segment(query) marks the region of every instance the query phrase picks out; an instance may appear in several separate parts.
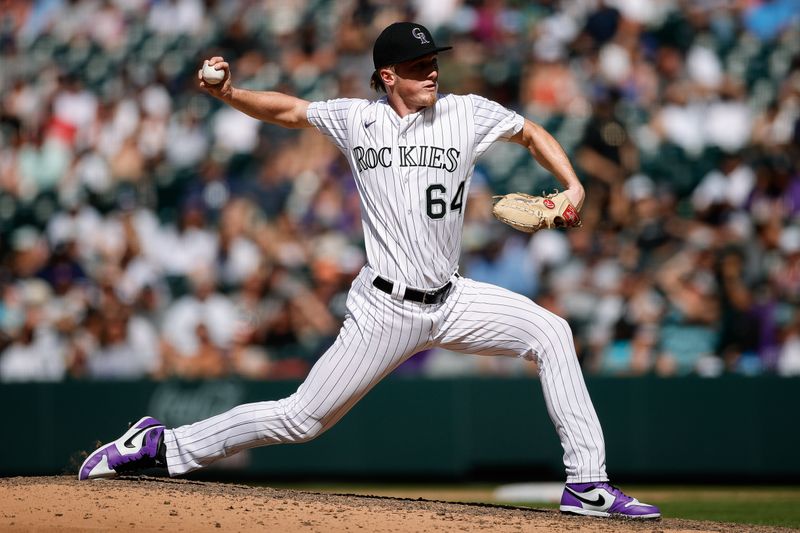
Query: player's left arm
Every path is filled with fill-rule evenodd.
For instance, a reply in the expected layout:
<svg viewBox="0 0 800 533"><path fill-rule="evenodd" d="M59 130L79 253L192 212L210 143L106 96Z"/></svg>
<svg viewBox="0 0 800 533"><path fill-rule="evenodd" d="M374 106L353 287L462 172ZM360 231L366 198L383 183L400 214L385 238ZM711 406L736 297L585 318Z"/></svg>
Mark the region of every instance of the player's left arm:
<svg viewBox="0 0 800 533"><path fill-rule="evenodd" d="M556 139L540 126L525 118L523 128L508 140L518 144L528 149L539 164L555 176L558 181L564 186L566 196L578 211L582 208L585 196L584 187L580 182L566 153Z"/></svg>

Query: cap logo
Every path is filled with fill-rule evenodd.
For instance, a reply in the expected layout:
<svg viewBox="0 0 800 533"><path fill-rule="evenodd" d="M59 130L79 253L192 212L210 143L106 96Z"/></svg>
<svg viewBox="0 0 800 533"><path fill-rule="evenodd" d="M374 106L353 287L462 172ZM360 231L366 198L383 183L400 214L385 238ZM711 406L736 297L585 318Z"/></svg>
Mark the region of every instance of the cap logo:
<svg viewBox="0 0 800 533"><path fill-rule="evenodd" d="M419 27L415 27L412 31L412 36L419 40L420 40L421 44L429 44L429 42L425 34Z"/></svg>

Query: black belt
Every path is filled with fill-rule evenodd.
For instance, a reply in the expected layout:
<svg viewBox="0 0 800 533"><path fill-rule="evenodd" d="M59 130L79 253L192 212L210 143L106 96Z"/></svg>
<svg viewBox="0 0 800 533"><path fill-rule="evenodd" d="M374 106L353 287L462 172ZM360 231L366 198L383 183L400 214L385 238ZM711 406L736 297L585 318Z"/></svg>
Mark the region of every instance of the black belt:
<svg viewBox="0 0 800 533"><path fill-rule="evenodd" d="M406 289L402 299L425 304L437 304L441 302L445 299L453 285L449 280L445 285L437 289L430 291L422 291L410 288ZM388 294L392 294L393 290L393 283L377 275L373 282L373 286Z"/></svg>

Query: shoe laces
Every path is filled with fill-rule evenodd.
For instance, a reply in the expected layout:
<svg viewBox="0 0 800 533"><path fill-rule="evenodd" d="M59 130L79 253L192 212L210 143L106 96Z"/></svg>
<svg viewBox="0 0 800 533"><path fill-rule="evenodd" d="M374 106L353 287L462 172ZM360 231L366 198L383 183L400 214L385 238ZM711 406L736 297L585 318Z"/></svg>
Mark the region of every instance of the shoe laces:
<svg viewBox="0 0 800 533"><path fill-rule="evenodd" d="M605 482L605 485L609 488L611 493L616 497L621 497L625 499L632 499L624 493L621 489L609 482Z"/></svg>

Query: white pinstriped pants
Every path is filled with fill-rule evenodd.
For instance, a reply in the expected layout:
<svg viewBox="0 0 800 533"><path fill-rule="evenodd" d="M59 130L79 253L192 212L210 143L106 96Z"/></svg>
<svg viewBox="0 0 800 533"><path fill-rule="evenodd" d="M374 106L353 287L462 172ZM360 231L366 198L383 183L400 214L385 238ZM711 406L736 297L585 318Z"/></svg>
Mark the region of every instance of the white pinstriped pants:
<svg viewBox="0 0 800 533"><path fill-rule="evenodd" d="M400 300L373 287L374 273L367 265L354 280L347 301L348 315L335 342L318 360L296 392L287 398L240 405L222 414L165 432L169 475L179 475L206 466L214 461L252 447L309 441L333 426L376 384L417 351L435 347L471 354L515 356L537 361L547 409L561 441L568 482L606 481L605 452L602 430L587 391L577 359L570 328L564 320L522 296L502 288L461 277L452 277L454 286L444 303L432 305Z"/></svg>

